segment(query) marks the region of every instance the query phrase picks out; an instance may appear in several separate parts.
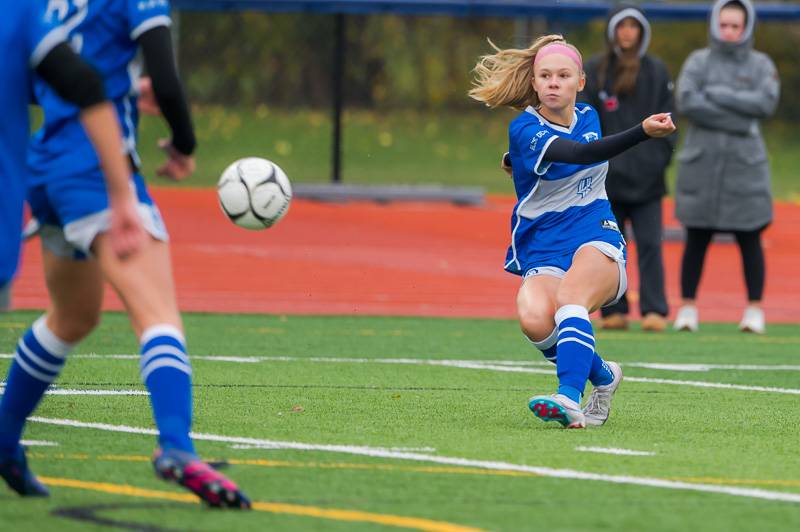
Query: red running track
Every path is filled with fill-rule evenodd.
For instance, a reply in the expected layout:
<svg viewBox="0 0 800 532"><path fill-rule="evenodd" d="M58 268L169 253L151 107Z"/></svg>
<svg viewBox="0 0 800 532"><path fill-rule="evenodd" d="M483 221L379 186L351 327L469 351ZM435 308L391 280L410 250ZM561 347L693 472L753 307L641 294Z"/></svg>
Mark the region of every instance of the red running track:
<svg viewBox="0 0 800 532"><path fill-rule="evenodd" d="M334 204L295 200L286 219L269 230L250 232L232 225L219 211L213 189L154 188L153 193L170 228L178 297L184 311L298 314L406 315L514 318L514 301L519 278L501 270L509 237L509 216L514 200L508 197L490 197L483 207L460 207L447 204L405 203L382 205L371 203ZM769 322L800 322L800 279L795 273L800 267L800 205L778 204L775 223L765 233L768 275L764 305ZM735 244L717 243L711 247L697 299L703 321L738 321L746 300L738 249ZM44 308L47 304L38 241L25 246L23 263L14 291L14 308ZM668 242L665 247L668 298L673 312L679 302L679 265L682 243ZM638 279L635 267L628 267L632 302L638 299ZM121 309L118 299L108 289L105 303L106 309ZM667 225L677 226L666 206ZM635 264L635 250L630 247L630 264Z"/></svg>

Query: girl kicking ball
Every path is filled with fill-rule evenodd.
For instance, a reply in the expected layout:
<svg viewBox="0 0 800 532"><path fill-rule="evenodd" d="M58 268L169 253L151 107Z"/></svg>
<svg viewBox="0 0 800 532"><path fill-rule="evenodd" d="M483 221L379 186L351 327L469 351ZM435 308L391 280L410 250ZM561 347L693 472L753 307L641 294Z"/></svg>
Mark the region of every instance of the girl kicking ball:
<svg viewBox="0 0 800 532"><path fill-rule="evenodd" d="M626 290L626 243L613 215L604 187L609 159L650 138L667 136L676 130L669 113L655 114L621 133L602 138L597 112L588 104L576 104L576 96L585 83L581 53L559 35L540 36L528 49L499 49L491 43L495 52L481 57L475 68L476 77L470 96L492 108L508 105L522 112L509 125L509 151L503 162L511 172L518 200L511 217L511 240L504 269L523 278L517 298L518 315L523 332L548 360L556 364L559 383L556 394L533 396L528 404L533 413L544 421L554 420L571 429L603 424L608 418L612 397L623 377L619 364L604 361L597 353L589 313L618 300ZM584 409L580 405L587 379L595 387Z"/></svg>

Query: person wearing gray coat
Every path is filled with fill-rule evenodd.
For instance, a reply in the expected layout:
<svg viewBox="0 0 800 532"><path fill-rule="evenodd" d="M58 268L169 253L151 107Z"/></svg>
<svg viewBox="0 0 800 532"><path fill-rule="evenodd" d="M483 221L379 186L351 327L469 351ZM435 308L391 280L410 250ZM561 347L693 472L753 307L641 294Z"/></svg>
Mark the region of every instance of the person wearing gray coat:
<svg viewBox="0 0 800 532"><path fill-rule="evenodd" d="M740 330L761 333L766 329L764 315L761 307L765 270L761 233L772 220L772 198L766 148L761 134L759 121L773 115L779 99L779 82L776 68L768 56L753 49L753 31L755 24L755 10L749 0L718 0L713 6L710 23L710 43L708 47L693 52L684 63L677 82L676 101L678 110L688 121L683 147L677 158L679 164L675 198L676 216L685 227L687 233L681 271L681 286L683 305L679 310L674 325L675 329L694 331L698 329L698 315L695 300L707 248L715 232L733 232L741 251L749 302L740 325Z"/></svg>

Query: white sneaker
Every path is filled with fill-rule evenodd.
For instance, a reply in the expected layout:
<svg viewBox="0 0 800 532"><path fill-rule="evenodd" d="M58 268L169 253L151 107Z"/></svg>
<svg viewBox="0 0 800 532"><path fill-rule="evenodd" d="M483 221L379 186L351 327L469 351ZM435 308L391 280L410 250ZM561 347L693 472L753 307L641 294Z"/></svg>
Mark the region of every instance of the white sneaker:
<svg viewBox="0 0 800 532"><path fill-rule="evenodd" d="M564 395L559 394L555 394L550 396L534 396L529 401L529 407L536 417L545 421L557 421L565 428L585 428L586 424L584 415L580 408L580 405Z"/></svg>
<svg viewBox="0 0 800 532"><path fill-rule="evenodd" d="M699 327L698 312L696 306L692 305L685 305L679 308L673 327L676 331L687 331L694 332L698 331Z"/></svg>
<svg viewBox="0 0 800 532"><path fill-rule="evenodd" d="M591 393L587 403L583 410L585 418L586 425L591 426L600 426L604 424L609 417L613 395L623 379L623 374L620 366L616 362L606 361L606 363L613 376L612 382L606 385L598 386L594 387Z"/></svg>
<svg viewBox="0 0 800 532"><path fill-rule="evenodd" d="M763 310L761 308L754 306L748 306L745 310L741 321L739 325L739 330L746 332L750 332L758 334L765 334L765 318Z"/></svg>

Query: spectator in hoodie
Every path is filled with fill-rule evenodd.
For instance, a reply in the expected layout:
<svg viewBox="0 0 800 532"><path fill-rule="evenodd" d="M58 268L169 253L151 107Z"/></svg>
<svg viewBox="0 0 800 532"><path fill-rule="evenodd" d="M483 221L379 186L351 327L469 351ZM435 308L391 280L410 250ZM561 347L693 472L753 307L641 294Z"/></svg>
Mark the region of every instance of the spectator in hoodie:
<svg viewBox="0 0 800 532"><path fill-rule="evenodd" d="M779 98L779 81L776 68L768 56L753 49L753 31L755 24L755 10L749 0L718 0L713 6L710 23L710 42L708 47L693 52L687 59L678 78L677 101L678 109L689 121L683 147L678 157L679 165L676 189L676 216L686 228L686 241L681 270L681 287L683 302L673 326L679 330L697 331L699 322L695 300L707 247L716 232L732 232L740 248L749 304L745 308L739 327L744 332L765 333L765 318L761 305L765 276L765 264L761 233L772 220L772 201L767 153L758 122L774 114Z"/></svg>
<svg viewBox="0 0 800 532"><path fill-rule="evenodd" d="M607 50L589 59L586 65L586 86L578 99L590 104L598 111L604 136L620 132L650 115L659 112L671 112L673 108L672 82L664 63L647 52L652 30L642 11L636 7L622 4L610 12L607 27ZM664 271L662 253L662 197L666 194L665 173L673 155L675 136L666 136L637 146L610 160L606 188L613 212L621 230L630 221L636 246L639 272L639 303L643 331L664 331L668 309L665 293ZM602 327L606 329L628 329L629 301L624 295L616 304L602 309Z"/></svg>

